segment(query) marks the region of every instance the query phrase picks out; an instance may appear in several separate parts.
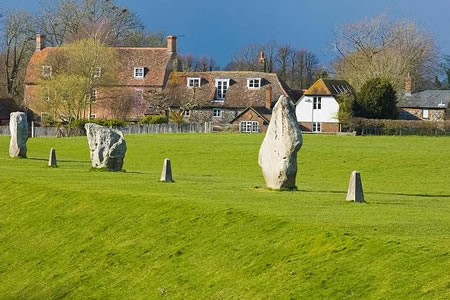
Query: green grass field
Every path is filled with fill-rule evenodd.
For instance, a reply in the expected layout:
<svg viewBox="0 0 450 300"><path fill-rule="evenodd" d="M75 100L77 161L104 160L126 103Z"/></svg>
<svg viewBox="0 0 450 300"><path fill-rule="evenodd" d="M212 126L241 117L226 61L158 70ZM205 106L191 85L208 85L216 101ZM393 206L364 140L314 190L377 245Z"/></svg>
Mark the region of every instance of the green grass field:
<svg viewBox="0 0 450 300"><path fill-rule="evenodd" d="M9 137L0 137L0 298L13 299L73 298L158 299L315 299L323 298L416 299L450 299L450 139L427 137L349 137L305 135L303 148L299 151L298 192L280 192L267 190L256 159L263 135L216 134L154 135L126 136L128 149L123 172L90 172L89 152L86 138L32 139L28 141L28 159L12 159L8 157ZM349 203L344 200L351 170L360 170L367 204ZM176 184L158 183L163 161L167 156L171 159ZM50 147L56 148L59 167L51 170L46 165Z"/></svg>

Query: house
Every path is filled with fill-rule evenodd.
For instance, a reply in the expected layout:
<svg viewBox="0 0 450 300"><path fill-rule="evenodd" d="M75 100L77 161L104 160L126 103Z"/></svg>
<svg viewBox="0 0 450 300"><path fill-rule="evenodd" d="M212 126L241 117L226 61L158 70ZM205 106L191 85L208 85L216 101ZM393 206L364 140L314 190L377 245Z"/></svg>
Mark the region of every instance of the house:
<svg viewBox="0 0 450 300"><path fill-rule="evenodd" d="M344 80L340 80L323 78L316 81L304 94L298 101L296 104L296 113L297 119L304 131L317 132L339 132L339 122L338 118L339 104L337 100L337 95L344 93L349 93L354 94L354 89Z"/></svg>
<svg viewBox="0 0 450 300"><path fill-rule="evenodd" d="M115 95L121 92L127 92L135 95L137 100L141 100L143 104L143 93L150 91L155 91L160 92L166 86L169 76L173 69L176 62L177 53L176 36L167 36L167 48L142 48L120 47L116 48L119 60L119 65L117 77L118 84L113 87L100 87L92 91L92 105L84 112L85 118L111 118L112 114L108 103L95 100L107 98L103 96L114 91ZM38 120L47 113L43 104L45 100L41 94L39 86L39 81L43 78L52 76L52 66L47 64L49 60L46 59L63 48L45 47L45 35L36 34L36 48L27 67L24 85L24 99L26 106L30 109L38 116ZM101 70L98 70L98 76L101 76Z"/></svg>
<svg viewBox="0 0 450 300"><path fill-rule="evenodd" d="M418 92L414 92L414 82L412 77L409 74L406 80L405 93L398 97L397 106L399 110L400 119L409 120L424 120L437 121L450 119L450 112L449 108L450 98L450 90L426 90Z"/></svg>
<svg viewBox="0 0 450 300"><path fill-rule="evenodd" d="M170 75L169 80L164 92L173 109L177 109L182 105L193 108L185 111L185 120L189 122L211 122L215 125L233 125L243 132L264 132L270 120L271 109L280 96L283 95L292 99L296 95L279 78L277 74L273 73L242 71L215 71L213 72L174 72Z"/></svg>

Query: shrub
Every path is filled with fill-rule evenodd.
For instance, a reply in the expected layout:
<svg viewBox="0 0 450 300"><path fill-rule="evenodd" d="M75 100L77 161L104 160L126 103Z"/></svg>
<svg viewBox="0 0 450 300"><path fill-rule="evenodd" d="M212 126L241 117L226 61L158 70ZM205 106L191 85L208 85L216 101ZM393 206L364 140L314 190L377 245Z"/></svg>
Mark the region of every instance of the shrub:
<svg viewBox="0 0 450 300"><path fill-rule="evenodd" d="M185 123L184 116L184 112L182 111L171 111L169 115L169 118L170 122L180 124Z"/></svg>
<svg viewBox="0 0 450 300"><path fill-rule="evenodd" d="M357 100L358 111L355 112L355 116L368 118L383 119L395 119L398 115L396 104L397 100L396 93L391 83L387 79L381 78L375 78L367 81L361 88L360 92L358 93Z"/></svg>
<svg viewBox="0 0 450 300"><path fill-rule="evenodd" d="M168 123L168 120L166 116L162 115L156 115L154 116L146 116L139 121L139 124L159 124Z"/></svg>

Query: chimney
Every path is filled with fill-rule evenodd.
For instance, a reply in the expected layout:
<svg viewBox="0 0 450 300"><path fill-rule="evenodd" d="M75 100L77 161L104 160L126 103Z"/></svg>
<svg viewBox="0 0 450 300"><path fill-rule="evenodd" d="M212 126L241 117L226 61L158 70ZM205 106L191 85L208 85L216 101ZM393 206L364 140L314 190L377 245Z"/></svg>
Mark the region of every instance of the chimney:
<svg viewBox="0 0 450 300"><path fill-rule="evenodd" d="M40 34L36 34L36 47L35 51L38 52L45 48L45 35Z"/></svg>
<svg viewBox="0 0 450 300"><path fill-rule="evenodd" d="M263 67L263 72L267 72L267 67L265 55L264 51L261 51L260 53L259 62Z"/></svg>
<svg viewBox="0 0 450 300"><path fill-rule="evenodd" d="M411 96L414 91L415 87L414 86L414 78L410 75L412 74L408 73L407 76L405 83L405 93L407 96Z"/></svg>
<svg viewBox="0 0 450 300"><path fill-rule="evenodd" d="M167 39L167 48L170 53L172 53L176 54L177 50L176 43L177 37L175 36L168 36Z"/></svg>
<svg viewBox="0 0 450 300"><path fill-rule="evenodd" d="M272 94L272 88L273 87L270 86L266 87L265 106L267 109L271 110Z"/></svg>

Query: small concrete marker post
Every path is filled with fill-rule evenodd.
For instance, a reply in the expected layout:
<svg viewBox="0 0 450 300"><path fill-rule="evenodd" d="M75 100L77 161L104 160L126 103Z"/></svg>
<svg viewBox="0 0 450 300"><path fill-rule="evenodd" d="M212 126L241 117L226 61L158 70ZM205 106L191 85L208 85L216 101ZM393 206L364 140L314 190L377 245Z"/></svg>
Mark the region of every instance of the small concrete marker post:
<svg viewBox="0 0 450 300"><path fill-rule="evenodd" d="M164 160L163 167L160 181L165 182L174 182L172 176L171 164L170 159L167 158Z"/></svg>
<svg viewBox="0 0 450 300"><path fill-rule="evenodd" d="M349 201L353 201L362 203L365 202L364 199L363 189L361 180L361 176L359 171L353 171L350 178L346 200Z"/></svg>
<svg viewBox="0 0 450 300"><path fill-rule="evenodd" d="M56 168L57 166L56 157L56 153L54 148L51 148L50 151L49 159L48 163L48 167Z"/></svg>

